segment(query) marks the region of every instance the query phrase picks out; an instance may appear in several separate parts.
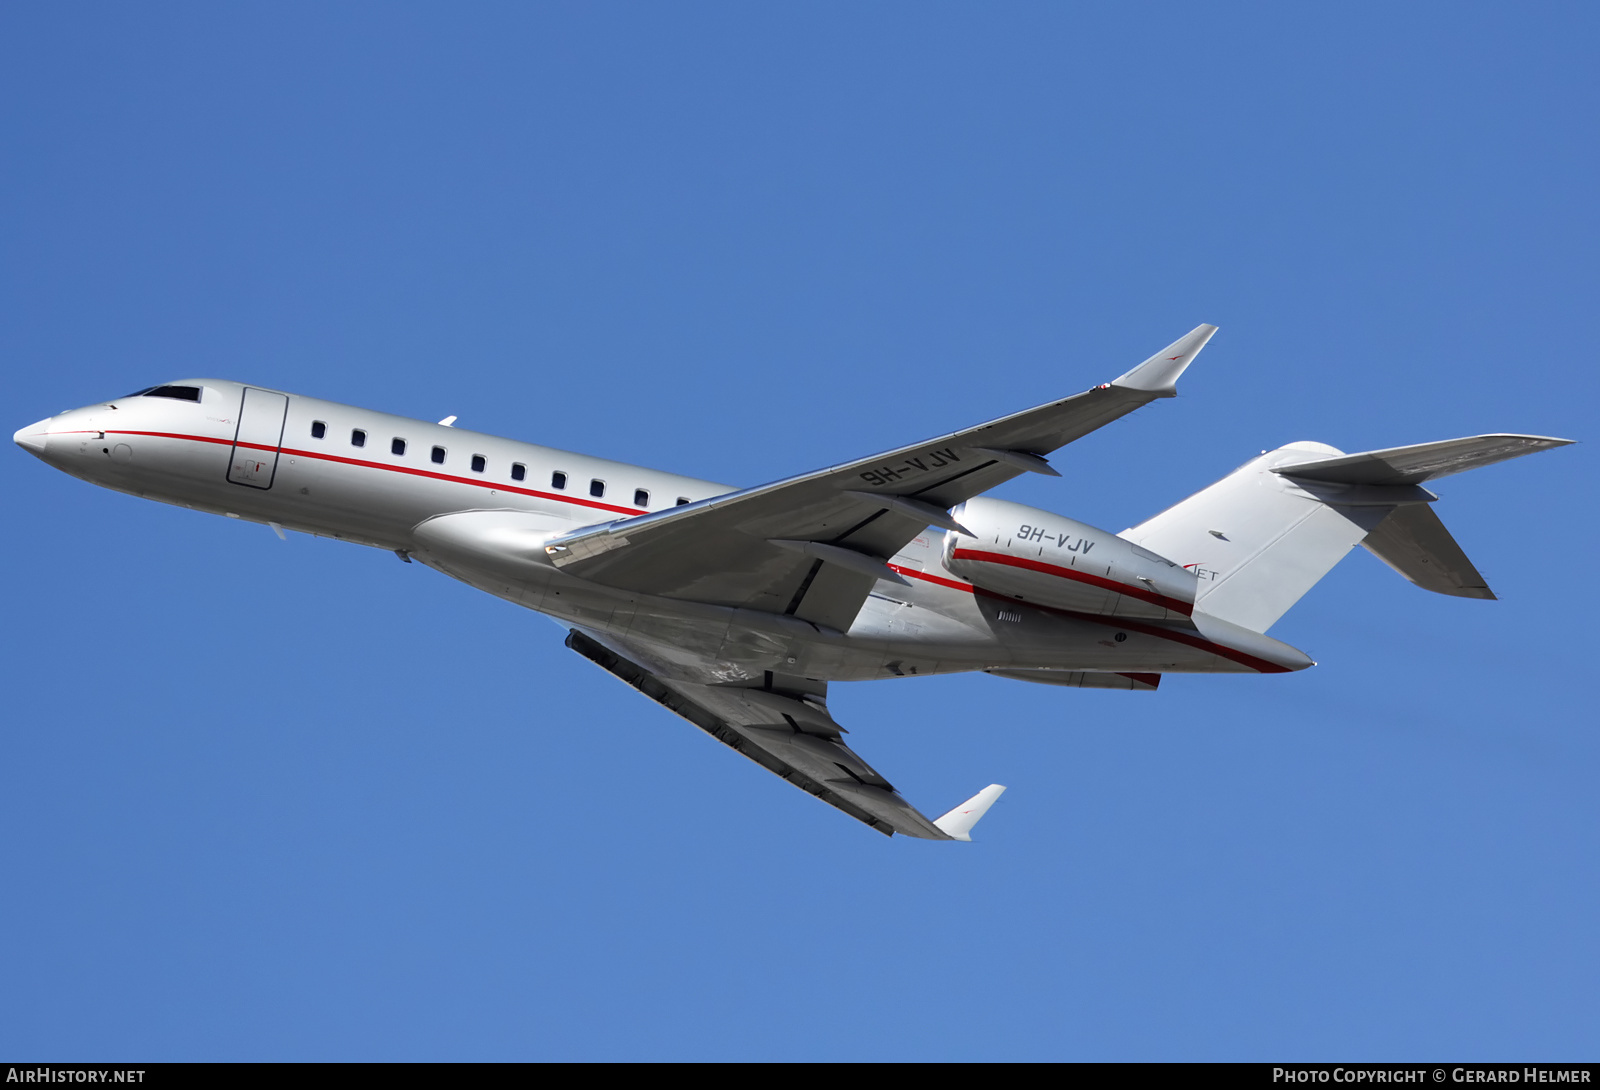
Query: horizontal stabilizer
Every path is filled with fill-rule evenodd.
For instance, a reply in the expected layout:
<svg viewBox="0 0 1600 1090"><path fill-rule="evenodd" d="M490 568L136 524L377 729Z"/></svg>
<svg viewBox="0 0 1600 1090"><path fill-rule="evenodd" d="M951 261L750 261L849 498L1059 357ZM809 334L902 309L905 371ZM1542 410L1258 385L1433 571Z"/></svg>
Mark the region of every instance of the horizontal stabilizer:
<svg viewBox="0 0 1600 1090"><path fill-rule="evenodd" d="M1015 669L990 669L985 671L993 676L1015 680L1066 687L1093 688L1132 691L1155 691L1158 687L1162 676L1158 673L1131 673L1063 670L1046 668L1019 668Z"/></svg>
<svg viewBox="0 0 1600 1090"><path fill-rule="evenodd" d="M991 784L976 795L940 817L933 824L952 839L971 842L970 831L1006 789L1003 785Z"/></svg>
<svg viewBox="0 0 1600 1090"><path fill-rule="evenodd" d="M1532 453L1570 444L1570 440L1546 437L1505 434L1490 434L1360 453L1277 466L1274 471L1281 475L1302 479L1352 485L1412 485Z"/></svg>
<svg viewBox="0 0 1600 1090"><path fill-rule="evenodd" d="M1447 595L1483 599L1495 599L1484 579L1431 508L1416 505L1395 508L1361 543L1364 547L1412 583L1424 589Z"/></svg>

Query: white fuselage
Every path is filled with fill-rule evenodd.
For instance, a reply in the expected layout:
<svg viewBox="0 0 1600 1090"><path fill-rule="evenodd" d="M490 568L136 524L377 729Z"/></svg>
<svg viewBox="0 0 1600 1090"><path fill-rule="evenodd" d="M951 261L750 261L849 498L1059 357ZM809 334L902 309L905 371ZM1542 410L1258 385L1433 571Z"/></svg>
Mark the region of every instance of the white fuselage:
<svg viewBox="0 0 1600 1090"><path fill-rule="evenodd" d="M833 632L786 616L619 590L565 574L525 541L727 493L729 486L307 397L206 378L172 385L200 391L199 400L137 395L66 412L18 432L15 441L51 465L98 485L181 506L395 551L511 601L622 645L663 675L703 682L744 681L770 671L830 681L1004 668L1130 672L1279 672L1308 664L1264 646L1223 645L1187 625L1077 613L1029 605L977 587L945 567L943 531L926 530L889 562L911 585L879 583L846 633ZM496 527L515 523L523 544L494 546Z"/></svg>

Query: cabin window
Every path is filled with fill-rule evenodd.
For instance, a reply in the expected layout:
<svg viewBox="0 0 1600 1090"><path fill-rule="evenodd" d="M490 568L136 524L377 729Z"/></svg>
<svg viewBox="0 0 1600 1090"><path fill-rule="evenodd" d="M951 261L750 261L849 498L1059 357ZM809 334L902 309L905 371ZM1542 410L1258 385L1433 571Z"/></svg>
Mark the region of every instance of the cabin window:
<svg viewBox="0 0 1600 1090"><path fill-rule="evenodd" d="M676 505L685 505L690 502L689 498L680 496L676 501Z"/></svg>
<svg viewBox="0 0 1600 1090"><path fill-rule="evenodd" d="M518 463L513 463L511 470L511 479L518 481L523 481L526 476L526 469L525 465Z"/></svg>
<svg viewBox="0 0 1600 1090"><path fill-rule="evenodd" d="M589 488L589 492L592 497L599 498L604 496L605 492L605 481L598 479L592 479Z"/></svg>
<svg viewBox="0 0 1600 1090"><path fill-rule="evenodd" d="M364 447L367 438L367 434L364 430L358 429L353 429L351 435L351 444L356 447Z"/></svg>
<svg viewBox="0 0 1600 1090"><path fill-rule="evenodd" d="M475 453L471 458L470 466L472 471L476 473L481 473L485 471L486 467L486 460L484 456Z"/></svg>
<svg viewBox="0 0 1600 1090"><path fill-rule="evenodd" d="M634 506L641 507L648 507L649 501L649 494L647 490L641 489L635 489L633 500Z"/></svg>
<svg viewBox="0 0 1600 1090"><path fill-rule="evenodd" d="M551 487L558 490L565 490L567 483L567 476L565 472L559 471L553 471L551 478Z"/></svg>
<svg viewBox="0 0 1600 1090"><path fill-rule="evenodd" d="M406 451L407 441L402 438L396 437L391 439L391 454L397 456L403 456Z"/></svg>
<svg viewBox="0 0 1600 1090"><path fill-rule="evenodd" d="M147 389L138 396L160 397L197 402L201 401L201 391L199 387L167 385L162 385Z"/></svg>
<svg viewBox="0 0 1600 1090"><path fill-rule="evenodd" d="M444 464L446 459L446 449L441 446L433 446L431 453L431 461L436 464Z"/></svg>
<svg viewBox="0 0 1600 1090"><path fill-rule="evenodd" d="M319 440L324 438L326 434L326 426L325 422L319 421L314 421L311 426L310 433L312 437Z"/></svg>

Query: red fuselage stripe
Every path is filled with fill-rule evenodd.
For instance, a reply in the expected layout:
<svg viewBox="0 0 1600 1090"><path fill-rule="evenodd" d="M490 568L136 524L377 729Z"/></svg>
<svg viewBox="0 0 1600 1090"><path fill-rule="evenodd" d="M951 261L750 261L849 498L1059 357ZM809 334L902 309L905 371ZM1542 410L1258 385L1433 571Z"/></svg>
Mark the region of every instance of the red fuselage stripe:
<svg viewBox="0 0 1600 1090"><path fill-rule="evenodd" d="M975 549L956 548L951 559L967 559L1019 568L1090 585L1168 609L1186 616L1192 615L1193 605L1155 592L1102 577L1034 559Z"/></svg>
<svg viewBox="0 0 1600 1090"><path fill-rule="evenodd" d="M613 505L592 500L530 489L495 481L462 477L404 466L388 464L312 451L241 442L235 444L232 440L195 435L147 431L108 431L103 434L135 435L193 441L265 451L387 471L507 492L631 516L643 513L649 509Z"/></svg>

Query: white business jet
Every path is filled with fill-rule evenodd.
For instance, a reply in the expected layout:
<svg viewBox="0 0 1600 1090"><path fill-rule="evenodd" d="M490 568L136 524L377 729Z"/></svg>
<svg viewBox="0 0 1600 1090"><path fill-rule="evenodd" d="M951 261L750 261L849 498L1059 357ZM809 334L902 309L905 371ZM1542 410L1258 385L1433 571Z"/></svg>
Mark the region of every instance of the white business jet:
<svg viewBox="0 0 1600 1090"><path fill-rule="evenodd" d="M994 784L937 819L926 818L845 743L827 705L827 682L971 671L1048 685L1150 691L1169 673L1283 673L1313 665L1304 653L1263 633L1358 543L1417 585L1445 595L1495 597L1432 510L1428 480L1568 443L1566 439L1494 434L1347 455L1322 443L1296 442L1256 457L1214 485L1121 534L982 494L1023 472L1057 475L1045 455L1156 399L1175 396L1175 382L1216 331L1204 324L1107 385L952 434L758 487L742 489L457 429L453 417L434 424L224 380L184 379L49 418L16 432L15 442L50 465L99 485L180 506L391 550L504 599L549 615L570 629L569 647L784 779L884 834L961 841L1004 789Z"/></svg>

